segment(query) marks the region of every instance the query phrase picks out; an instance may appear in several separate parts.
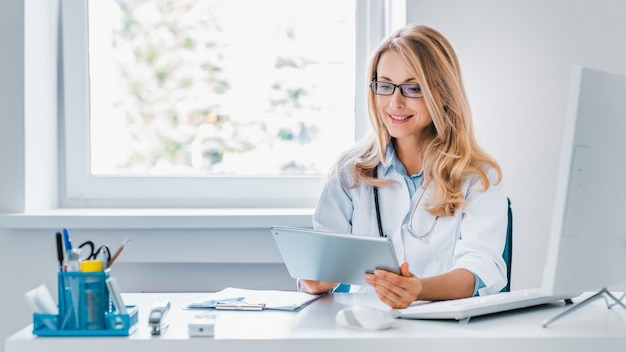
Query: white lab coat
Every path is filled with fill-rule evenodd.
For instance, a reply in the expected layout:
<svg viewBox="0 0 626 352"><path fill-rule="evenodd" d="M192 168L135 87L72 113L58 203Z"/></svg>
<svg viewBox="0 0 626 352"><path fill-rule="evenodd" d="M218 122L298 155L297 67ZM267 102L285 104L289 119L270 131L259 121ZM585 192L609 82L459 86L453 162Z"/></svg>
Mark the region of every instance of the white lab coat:
<svg viewBox="0 0 626 352"><path fill-rule="evenodd" d="M506 267L502 255L506 239L508 208L507 197L503 192L501 184L493 185L497 177L497 171L490 169L489 174L492 184L487 191L482 191L482 184L478 177L465 180L461 185L468 205L464 209L458 210L454 216L437 218L426 211L423 207L430 197L427 190L417 208L413 217L413 232L420 236L431 230L430 234L423 239L415 239L402 225L408 222L411 212L424 189L418 188L410 200L409 191L403 176L390 166L378 165L378 177L397 181L392 185L379 188L379 201L383 232L392 240L399 263L407 261L411 272L419 277L427 277L444 273L456 268L465 268L479 277L486 286L477 292L481 295L498 293L507 284ZM373 188L362 183L351 189L342 186L337 178L328 180L314 214L313 223L315 229L367 236L379 236L373 192Z"/></svg>

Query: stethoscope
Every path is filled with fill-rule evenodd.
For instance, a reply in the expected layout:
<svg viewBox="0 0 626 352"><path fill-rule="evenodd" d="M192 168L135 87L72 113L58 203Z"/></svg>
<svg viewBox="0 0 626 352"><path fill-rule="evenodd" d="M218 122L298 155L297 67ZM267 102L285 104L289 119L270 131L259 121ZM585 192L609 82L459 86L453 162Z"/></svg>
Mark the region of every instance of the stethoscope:
<svg viewBox="0 0 626 352"><path fill-rule="evenodd" d="M408 223L402 224L402 229L408 232L413 237L419 240L424 240L431 235L440 216L435 216L435 220L429 230L422 235L418 235L414 232L412 224L413 224L413 219L417 209L425 193L425 189L423 186L423 180L420 184L420 188L423 190L411 212ZM376 213L378 228L380 237L388 237L383 232L378 195L378 186L373 186L374 193L374 197ZM373 171L373 177L377 179L377 166Z"/></svg>

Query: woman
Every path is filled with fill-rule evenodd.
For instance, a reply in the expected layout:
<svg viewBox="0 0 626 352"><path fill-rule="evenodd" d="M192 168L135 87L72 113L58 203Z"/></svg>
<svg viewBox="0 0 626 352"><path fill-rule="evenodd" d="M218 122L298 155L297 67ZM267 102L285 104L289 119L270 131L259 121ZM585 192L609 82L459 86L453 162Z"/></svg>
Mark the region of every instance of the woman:
<svg viewBox="0 0 626 352"><path fill-rule="evenodd" d="M405 308L416 300L446 300L499 292L507 283L506 264L502 258L507 224L507 200L500 183L502 176L500 165L477 144L473 131L472 119L456 54L447 39L430 27L412 24L399 30L383 42L373 56L368 71L369 87L368 104L372 133L342 155L331 171L313 218L315 229L369 236L382 236L391 238L400 264L401 275L382 270L365 275L365 280L376 292L381 301L393 308ZM302 291L319 294L331 291L339 284L309 280L299 280Z"/></svg>

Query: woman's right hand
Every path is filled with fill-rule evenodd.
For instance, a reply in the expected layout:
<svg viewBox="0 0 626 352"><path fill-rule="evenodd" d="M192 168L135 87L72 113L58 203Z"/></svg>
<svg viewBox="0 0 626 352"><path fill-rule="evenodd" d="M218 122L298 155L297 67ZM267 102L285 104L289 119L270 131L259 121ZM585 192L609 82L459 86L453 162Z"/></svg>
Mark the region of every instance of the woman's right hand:
<svg viewBox="0 0 626 352"><path fill-rule="evenodd" d="M338 283L320 281L299 279L300 288L302 292L313 294L322 294L327 293L336 287Z"/></svg>

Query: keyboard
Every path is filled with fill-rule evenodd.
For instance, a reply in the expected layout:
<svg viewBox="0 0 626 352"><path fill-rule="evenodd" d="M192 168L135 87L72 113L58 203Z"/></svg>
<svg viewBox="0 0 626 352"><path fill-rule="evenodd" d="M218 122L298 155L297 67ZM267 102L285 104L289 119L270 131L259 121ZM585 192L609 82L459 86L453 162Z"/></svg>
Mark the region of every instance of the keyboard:
<svg viewBox="0 0 626 352"><path fill-rule="evenodd" d="M417 302L408 308L396 310L397 317L411 319L434 319L467 320L472 317L477 316L502 312L565 300L578 296L578 294L548 295L540 288L527 289L505 292L484 296L478 296L454 300L431 302Z"/></svg>

